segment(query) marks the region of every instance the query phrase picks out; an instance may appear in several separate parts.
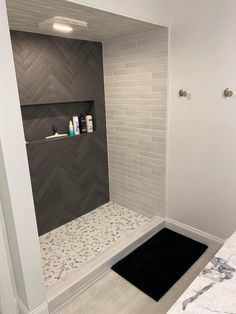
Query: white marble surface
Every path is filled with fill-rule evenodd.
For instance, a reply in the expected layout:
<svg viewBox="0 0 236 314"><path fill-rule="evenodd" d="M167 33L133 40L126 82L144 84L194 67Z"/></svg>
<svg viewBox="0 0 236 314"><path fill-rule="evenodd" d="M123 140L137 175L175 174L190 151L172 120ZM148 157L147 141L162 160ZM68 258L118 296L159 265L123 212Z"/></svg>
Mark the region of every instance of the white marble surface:
<svg viewBox="0 0 236 314"><path fill-rule="evenodd" d="M76 270L82 265L105 250L113 244L150 220L146 217L110 202L48 233L40 237L40 244L41 248L44 274L46 288L63 279Z"/></svg>
<svg viewBox="0 0 236 314"><path fill-rule="evenodd" d="M213 313L236 314L236 233L234 233L225 243L215 256L187 289L169 311L168 314L176 314L180 313L187 314L206 314Z"/></svg>

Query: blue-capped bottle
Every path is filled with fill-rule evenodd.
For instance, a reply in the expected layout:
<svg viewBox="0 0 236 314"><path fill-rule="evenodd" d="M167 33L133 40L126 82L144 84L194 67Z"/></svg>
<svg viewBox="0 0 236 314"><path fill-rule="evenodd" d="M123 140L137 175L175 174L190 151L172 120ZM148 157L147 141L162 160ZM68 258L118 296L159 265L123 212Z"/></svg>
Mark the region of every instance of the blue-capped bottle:
<svg viewBox="0 0 236 314"><path fill-rule="evenodd" d="M69 133L70 137L74 137L74 129L72 121L70 121L69 124Z"/></svg>

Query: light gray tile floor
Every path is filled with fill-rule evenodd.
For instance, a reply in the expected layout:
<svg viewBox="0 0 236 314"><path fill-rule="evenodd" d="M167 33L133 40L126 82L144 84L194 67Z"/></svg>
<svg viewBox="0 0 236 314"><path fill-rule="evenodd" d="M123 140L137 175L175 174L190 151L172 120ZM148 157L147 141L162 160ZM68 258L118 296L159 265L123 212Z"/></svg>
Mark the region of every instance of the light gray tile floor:
<svg viewBox="0 0 236 314"><path fill-rule="evenodd" d="M181 278L157 303L113 271L112 270L83 293L72 300L54 313L57 314L165 314L176 301L197 275L211 259L217 251L209 248L200 258Z"/></svg>

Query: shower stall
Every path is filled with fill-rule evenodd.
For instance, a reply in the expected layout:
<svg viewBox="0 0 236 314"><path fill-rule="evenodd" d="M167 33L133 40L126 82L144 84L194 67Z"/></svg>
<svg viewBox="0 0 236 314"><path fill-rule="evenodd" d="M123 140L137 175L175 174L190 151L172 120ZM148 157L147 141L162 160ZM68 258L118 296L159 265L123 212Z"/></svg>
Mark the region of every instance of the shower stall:
<svg viewBox="0 0 236 314"><path fill-rule="evenodd" d="M45 284L51 309L67 298L82 289L124 256L150 237L162 227L165 207L165 178L167 91L168 38L168 28L63 1L49 5L47 15L44 11L45 1L40 1L37 7L33 2L27 8L28 16L25 21L25 8L12 0L7 0L10 29L26 144L43 265ZM67 16L78 19L83 17L88 23L88 28L65 35L55 33L51 28L39 29L39 23L50 16ZM60 133L68 133L68 123L72 117L82 114L92 114L95 131L72 137L45 139L48 135L52 135L52 126L56 125Z"/></svg>

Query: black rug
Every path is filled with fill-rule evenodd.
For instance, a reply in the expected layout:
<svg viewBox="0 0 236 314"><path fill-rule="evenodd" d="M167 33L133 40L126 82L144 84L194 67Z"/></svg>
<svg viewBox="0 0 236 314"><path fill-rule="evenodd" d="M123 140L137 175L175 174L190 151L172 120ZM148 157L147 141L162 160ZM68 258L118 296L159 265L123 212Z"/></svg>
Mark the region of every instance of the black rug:
<svg viewBox="0 0 236 314"><path fill-rule="evenodd" d="M207 246L165 228L159 232L149 240L126 257L113 266L112 269L131 283L155 300L158 301L173 285L194 263L203 253L207 248Z"/></svg>

